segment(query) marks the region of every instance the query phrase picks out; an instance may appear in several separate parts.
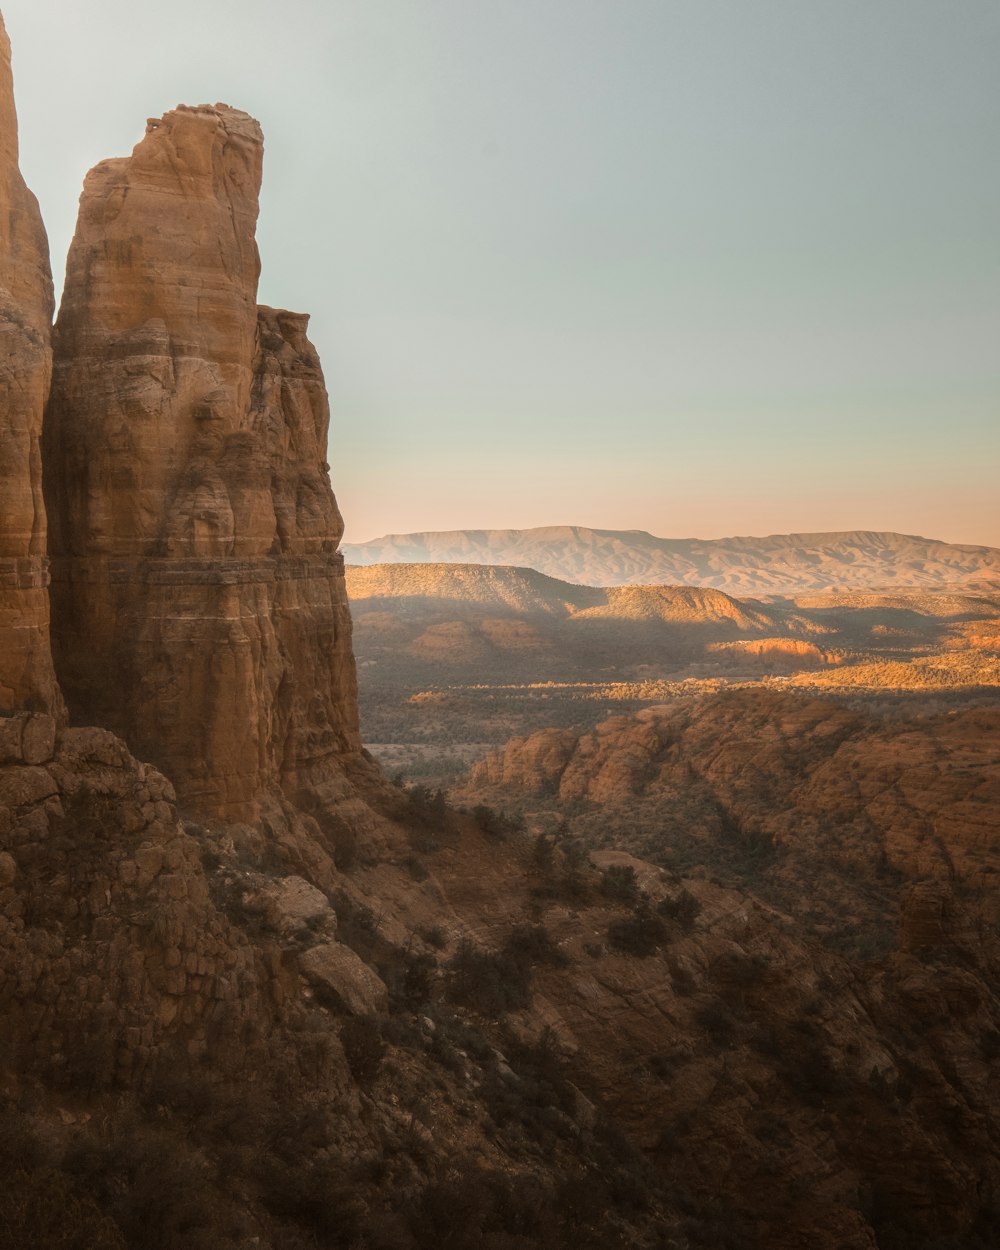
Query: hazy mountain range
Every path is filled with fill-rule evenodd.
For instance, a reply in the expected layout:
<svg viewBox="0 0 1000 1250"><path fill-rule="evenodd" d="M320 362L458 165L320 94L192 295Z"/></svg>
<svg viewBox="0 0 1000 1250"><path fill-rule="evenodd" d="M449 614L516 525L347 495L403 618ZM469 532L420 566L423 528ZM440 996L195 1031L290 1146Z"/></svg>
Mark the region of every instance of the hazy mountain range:
<svg viewBox="0 0 1000 1250"><path fill-rule="evenodd" d="M969 590L1000 587L1000 548L957 544L889 532L858 531L712 539L663 539L642 531L601 530L578 526L555 526L528 529L464 530L389 535L363 543L342 546L347 564L406 563L463 563L529 567L556 578L592 586L667 584L711 587L741 594L774 594L827 590L960 587Z"/></svg>

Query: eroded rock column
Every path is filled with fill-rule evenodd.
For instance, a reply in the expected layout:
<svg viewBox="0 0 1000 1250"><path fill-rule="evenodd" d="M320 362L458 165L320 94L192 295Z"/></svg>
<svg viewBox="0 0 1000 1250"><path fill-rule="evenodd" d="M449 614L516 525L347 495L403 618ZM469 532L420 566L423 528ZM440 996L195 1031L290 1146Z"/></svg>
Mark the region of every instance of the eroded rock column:
<svg viewBox="0 0 1000 1250"><path fill-rule="evenodd" d="M178 109L152 122L131 157L102 162L86 178L55 335L55 369L45 433L46 493L51 516L56 661L73 717L112 728L174 779L181 799L192 810L232 820L253 819L264 790L318 788L360 747L348 608L338 545L343 528L324 464L329 411L319 360L306 335L307 317L256 306L259 263L254 237L262 159L261 128L244 112L218 105Z"/></svg>
<svg viewBox="0 0 1000 1250"><path fill-rule="evenodd" d="M10 44L0 16L0 715L23 710L59 714L62 705L54 674L49 639L48 569L39 441L51 370L51 327L53 299L47 240L36 200L26 186L19 170L17 125L12 82Z"/></svg>

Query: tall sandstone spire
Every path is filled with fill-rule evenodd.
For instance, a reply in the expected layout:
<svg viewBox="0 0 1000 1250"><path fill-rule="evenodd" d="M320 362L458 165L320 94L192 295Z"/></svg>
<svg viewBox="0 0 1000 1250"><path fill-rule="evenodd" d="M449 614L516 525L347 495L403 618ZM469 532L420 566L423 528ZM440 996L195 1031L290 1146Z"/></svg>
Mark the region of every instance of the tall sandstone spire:
<svg viewBox="0 0 1000 1250"><path fill-rule="evenodd" d="M307 316L256 306L259 260L254 238L264 143L256 120L225 105L178 108L152 121L130 157L99 163L85 181L54 338L55 367L45 429L45 491L51 519L54 643L57 666L73 719L104 725L125 737L134 752L168 771L187 807L229 821L254 819L265 791L320 792L360 748L349 616L339 544L343 527L325 465L329 408L318 357L306 335Z"/></svg>
<svg viewBox="0 0 1000 1250"><path fill-rule="evenodd" d="M0 715L23 710L60 713L62 705L54 674L49 639L48 572L39 439L51 371L51 328L53 297L47 241L36 199L27 188L19 170L17 123L13 94L10 43L0 15Z"/></svg>

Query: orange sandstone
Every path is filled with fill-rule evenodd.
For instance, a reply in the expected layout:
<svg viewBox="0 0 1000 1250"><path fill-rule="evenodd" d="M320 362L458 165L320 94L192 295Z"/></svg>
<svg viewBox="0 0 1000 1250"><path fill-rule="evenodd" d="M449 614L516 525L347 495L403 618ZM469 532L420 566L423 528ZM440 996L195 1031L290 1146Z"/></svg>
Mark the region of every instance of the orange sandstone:
<svg viewBox="0 0 1000 1250"><path fill-rule="evenodd" d="M42 499L42 472L39 442L51 371L50 329L53 301L47 242L36 199L25 184L18 166L17 120L13 96L10 44L0 17L0 715L23 709L60 713L62 706L54 675L49 646L49 615L45 512Z"/></svg>
<svg viewBox="0 0 1000 1250"><path fill-rule="evenodd" d="M254 819L265 791L323 789L340 776L340 758L360 752L349 616L338 544L343 528L325 464L329 408L319 360L306 334L307 316L257 306L258 255L254 236L264 143L258 123L242 111L218 105L179 108L150 123L131 157L102 162L86 178L55 334L55 370L46 421L46 491L51 516L56 663L74 718L108 726L174 777L183 803L198 812L230 819Z"/></svg>

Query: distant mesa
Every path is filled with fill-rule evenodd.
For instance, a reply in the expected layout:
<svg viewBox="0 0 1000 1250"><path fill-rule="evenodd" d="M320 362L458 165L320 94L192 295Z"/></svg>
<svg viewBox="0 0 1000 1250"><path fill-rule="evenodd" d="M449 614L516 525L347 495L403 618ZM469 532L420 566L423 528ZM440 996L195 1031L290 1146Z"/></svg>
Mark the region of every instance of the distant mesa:
<svg viewBox="0 0 1000 1250"><path fill-rule="evenodd" d="M497 612L557 619L624 620L678 624L731 623L743 631L758 632L774 627L774 616L759 605L747 605L716 589L690 586L638 585L598 587L567 582L529 568L467 564L413 562L355 566L348 569L347 586L355 614L369 614L384 608L413 617L432 606L456 605L453 610L472 613Z"/></svg>
<svg viewBox="0 0 1000 1250"><path fill-rule="evenodd" d="M854 590L939 589L988 590L1000 587L1000 548L956 544L890 532L858 531L723 538L714 540L660 538L639 530L619 531L573 526L557 526L527 529L463 530L388 535L368 542L341 546L348 565L431 563L522 566L561 580L593 587L679 585L713 588L740 595L785 594Z"/></svg>

